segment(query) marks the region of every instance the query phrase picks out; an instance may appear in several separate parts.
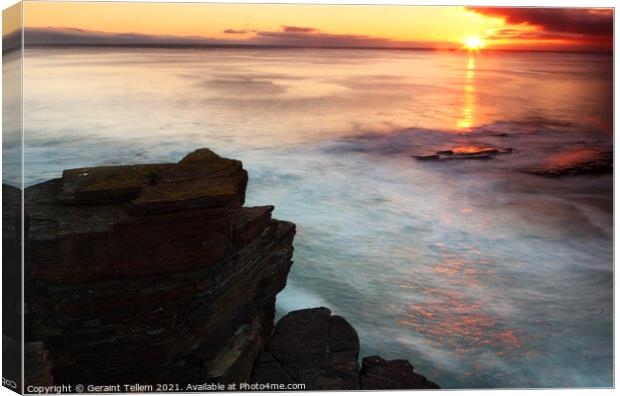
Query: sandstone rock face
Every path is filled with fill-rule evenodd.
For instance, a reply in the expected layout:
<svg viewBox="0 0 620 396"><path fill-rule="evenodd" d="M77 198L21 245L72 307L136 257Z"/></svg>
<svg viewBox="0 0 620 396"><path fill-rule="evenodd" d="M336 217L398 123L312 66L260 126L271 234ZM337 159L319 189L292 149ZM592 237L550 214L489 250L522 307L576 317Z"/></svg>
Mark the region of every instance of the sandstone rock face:
<svg viewBox="0 0 620 396"><path fill-rule="evenodd" d="M410 363L405 360L386 361L376 356L364 358L361 372L358 364L359 340L355 329L341 316L332 316L329 309L322 307L290 312L279 321L274 332L257 360L252 376L252 382L260 384L305 384L307 390L359 390L402 389L433 389L439 387L414 371Z"/></svg>
<svg viewBox="0 0 620 396"><path fill-rule="evenodd" d="M27 292L26 342L32 342L41 367L29 382L36 386L45 378L57 384L166 383L190 383L248 381L256 357L273 329L275 295L284 287L291 264L295 226L291 223L271 219L271 206L243 208L247 175L240 162L222 158L209 150L201 149L187 156L177 164L164 164L86 168L65 171L63 177L28 188L25 192L25 253Z"/></svg>

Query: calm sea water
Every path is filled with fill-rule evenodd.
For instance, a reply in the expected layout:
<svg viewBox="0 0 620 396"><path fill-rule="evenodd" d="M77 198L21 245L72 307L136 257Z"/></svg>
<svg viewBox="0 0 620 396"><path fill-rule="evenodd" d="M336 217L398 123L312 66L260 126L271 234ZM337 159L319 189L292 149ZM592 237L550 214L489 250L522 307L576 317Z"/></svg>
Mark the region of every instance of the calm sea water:
<svg viewBox="0 0 620 396"><path fill-rule="evenodd" d="M275 204L275 216L298 224L294 264L287 287L278 297L278 315L297 308L323 305L346 317L360 333L363 354L409 359L417 370L446 388L612 386L612 177L608 175L550 179L519 172L533 164L564 161L589 150L612 150L612 57L605 55L557 53L481 53L369 50L191 50L85 49L27 50L24 66L26 182L31 184L59 176L65 168L96 165L176 161L197 147L208 147L225 156L242 160L250 175L248 205ZM472 146L512 147L515 152L487 161L420 162L410 155L434 149Z"/></svg>

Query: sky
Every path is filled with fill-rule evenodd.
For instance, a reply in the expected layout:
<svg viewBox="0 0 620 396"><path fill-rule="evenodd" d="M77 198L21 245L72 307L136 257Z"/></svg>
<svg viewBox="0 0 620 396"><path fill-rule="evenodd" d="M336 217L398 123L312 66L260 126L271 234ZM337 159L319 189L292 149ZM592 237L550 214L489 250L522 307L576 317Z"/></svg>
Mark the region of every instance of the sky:
<svg viewBox="0 0 620 396"><path fill-rule="evenodd" d="M26 29L26 44L160 43L282 45L328 47L332 46L363 47L460 48L473 41L489 49L588 50L612 51L613 13L611 9L557 8L504 8L449 6L392 6L269 4L142 3L99 3L25 2L24 7L24 25Z"/></svg>

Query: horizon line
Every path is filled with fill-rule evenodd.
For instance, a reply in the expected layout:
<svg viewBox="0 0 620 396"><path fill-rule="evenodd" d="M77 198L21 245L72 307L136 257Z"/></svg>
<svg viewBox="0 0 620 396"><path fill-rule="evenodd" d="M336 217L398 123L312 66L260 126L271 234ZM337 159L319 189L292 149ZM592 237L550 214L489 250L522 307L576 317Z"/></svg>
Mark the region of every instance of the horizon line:
<svg viewBox="0 0 620 396"><path fill-rule="evenodd" d="M38 49L51 48L117 48L151 48L174 49L249 49L306 49L345 50L384 50L409 51L467 52L472 53L472 51L468 51L461 48L419 47L412 47L364 46L327 46L293 45L255 44L229 44L207 43L203 44L195 43L129 43L125 44L121 43L92 43L88 44L80 43L60 43L56 44L52 43L26 45L22 43L22 47L9 47L6 51L3 47L2 53L8 53L20 49L24 50L30 48ZM546 49L492 48L486 48L477 53L490 52L524 52L547 53L577 53L613 55L613 49L610 51L605 50L569 49L564 50L558 49ZM3 35L3 38L8 35Z"/></svg>

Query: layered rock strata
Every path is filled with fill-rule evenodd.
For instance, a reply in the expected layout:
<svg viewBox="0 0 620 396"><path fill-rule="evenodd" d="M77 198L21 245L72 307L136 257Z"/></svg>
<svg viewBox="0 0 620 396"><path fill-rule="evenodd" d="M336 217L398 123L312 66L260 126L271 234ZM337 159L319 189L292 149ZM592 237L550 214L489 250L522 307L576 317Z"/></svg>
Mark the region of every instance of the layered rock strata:
<svg viewBox="0 0 620 396"><path fill-rule="evenodd" d="M205 148L188 155L177 164L164 164L86 168L64 171L63 177L28 188L25 193L27 307L26 340L37 344L43 362L49 362L54 384L161 383L201 383L208 380L228 382L248 380L255 358L273 329L275 296L285 285L291 262L295 225L271 218L272 206L243 208L248 175L239 161L224 159ZM46 370L26 374L31 383L38 383Z"/></svg>

